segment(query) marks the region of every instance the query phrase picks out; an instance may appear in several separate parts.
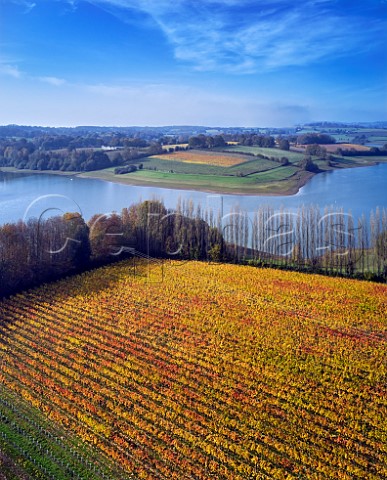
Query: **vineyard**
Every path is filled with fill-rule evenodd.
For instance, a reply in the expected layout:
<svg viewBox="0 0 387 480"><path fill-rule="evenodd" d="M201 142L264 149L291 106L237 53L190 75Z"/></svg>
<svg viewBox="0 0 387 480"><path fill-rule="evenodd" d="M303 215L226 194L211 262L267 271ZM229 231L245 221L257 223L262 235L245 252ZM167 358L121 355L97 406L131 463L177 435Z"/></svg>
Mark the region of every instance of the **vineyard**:
<svg viewBox="0 0 387 480"><path fill-rule="evenodd" d="M231 167L247 161L251 159L242 155L223 153L199 151L195 150L196 151L180 151L167 154L163 154L162 159L186 163L210 165L225 167Z"/></svg>
<svg viewBox="0 0 387 480"><path fill-rule="evenodd" d="M48 419L37 409L8 389L0 383L0 479L20 479L25 480L31 478L45 480L49 478L57 480L77 479L90 480L110 480L114 478L130 478L121 469L119 465L115 465L101 454L70 432L66 432L63 428Z"/></svg>
<svg viewBox="0 0 387 480"><path fill-rule="evenodd" d="M30 431L31 442L17 452L28 461L35 432L49 431L47 424L42 430L34 427L45 422L57 430L84 441L87 448L99 453L101 460L95 467L105 473L109 460L126 471L130 479L317 479L381 479L387 477L387 393L386 389L387 351L387 286L378 284L242 266L193 262L135 263L128 261L77 276L14 296L0 304L0 385L2 418L11 418L1 430L0 449L13 424L17 424L20 431ZM69 440L56 440L46 449L48 474L37 478L60 478L49 465L60 451L70 451ZM71 478L85 478L80 465L70 458L68 462L75 473Z"/></svg>

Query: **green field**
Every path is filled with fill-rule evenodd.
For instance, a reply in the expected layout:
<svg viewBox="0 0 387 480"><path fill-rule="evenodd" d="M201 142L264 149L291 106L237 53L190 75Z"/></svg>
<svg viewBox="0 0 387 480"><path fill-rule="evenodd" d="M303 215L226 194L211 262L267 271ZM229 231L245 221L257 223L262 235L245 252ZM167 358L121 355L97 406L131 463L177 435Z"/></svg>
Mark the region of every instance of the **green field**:
<svg viewBox="0 0 387 480"><path fill-rule="evenodd" d="M339 143L352 143L354 136L353 134L331 134L332 137L335 138L336 142Z"/></svg>
<svg viewBox="0 0 387 480"><path fill-rule="evenodd" d="M291 166L277 166L277 168L262 172L252 174L246 177L239 177L193 174L173 174L150 171L138 171L131 175L138 179L147 179L152 181L155 179L168 179L175 178L175 181L180 182L194 183L201 182L205 185L212 186L220 186L224 185L232 188L236 188L239 186L251 186L259 183L283 180L291 176L299 170L297 167Z"/></svg>
<svg viewBox="0 0 387 480"><path fill-rule="evenodd" d="M81 177L89 177L131 185L151 185L159 187L207 191L240 194L292 194L297 192L300 185L303 185L310 176L309 172L301 172L297 167L291 166L277 166L277 168L272 170L254 174L245 177L231 176L203 175L166 173L147 170L140 170L132 173L121 175L114 175L114 168L97 171L82 173Z"/></svg>
<svg viewBox="0 0 387 480"><path fill-rule="evenodd" d="M368 138L372 141L383 141L387 142L387 135L382 135L384 136L371 136Z"/></svg>
<svg viewBox="0 0 387 480"><path fill-rule="evenodd" d="M248 178L254 178L256 183L271 182L275 181L284 180L290 177L300 170L297 167L289 165L290 166L281 166L275 169L268 171L252 175Z"/></svg>
<svg viewBox="0 0 387 480"><path fill-rule="evenodd" d="M370 156L345 156L341 157L336 155L335 159L335 163L338 165L343 164L343 166L351 167L373 165L371 164L386 162L387 160L387 156L378 156L374 157Z"/></svg>
<svg viewBox="0 0 387 480"><path fill-rule="evenodd" d="M320 132L322 131L330 135L335 139L337 143L352 143L354 139L365 136L365 144L372 143L381 147L387 143L387 130L379 128L380 129L366 128L340 128L334 127L330 128L329 127L322 129L313 129L298 131L296 135L300 135L304 133L315 132Z"/></svg>
<svg viewBox="0 0 387 480"><path fill-rule="evenodd" d="M260 154L270 157L280 158L284 157L288 158L291 163L295 163L300 161L304 158L304 154L302 153L290 151L281 150L277 148L266 148L255 146L250 146L235 145L227 147L227 149L235 153L239 152L244 153L251 153L255 155Z"/></svg>
<svg viewBox="0 0 387 480"><path fill-rule="evenodd" d="M372 136L368 137L368 141L371 143L378 143L382 146L385 144L387 144L387 135L383 136Z"/></svg>

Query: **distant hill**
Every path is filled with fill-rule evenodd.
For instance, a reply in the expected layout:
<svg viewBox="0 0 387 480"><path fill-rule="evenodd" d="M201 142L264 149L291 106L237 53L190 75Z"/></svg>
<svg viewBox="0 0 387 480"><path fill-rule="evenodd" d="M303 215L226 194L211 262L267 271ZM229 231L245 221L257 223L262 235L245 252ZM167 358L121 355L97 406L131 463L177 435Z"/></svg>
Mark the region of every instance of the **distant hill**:
<svg viewBox="0 0 387 480"><path fill-rule="evenodd" d="M278 128L256 127L230 127L187 125L147 126L92 126L58 127L36 126L16 125L13 124L0 126L0 138L11 137L20 137L29 138L47 135L69 135L78 136L82 135L105 134L110 134L114 133L131 136L138 135L144 138L159 138L163 136L188 136L204 134L204 135L229 134L238 134L247 133L282 135L290 134L295 132L295 127Z"/></svg>
<svg viewBox="0 0 387 480"><path fill-rule="evenodd" d="M139 136L146 139L157 139L163 136L182 136L186 137L203 134L206 135L229 134L264 134L277 136L280 135L291 135L303 129L317 131L323 131L327 129L349 129L353 130L372 129L383 129L387 128L387 121L346 123L322 121L287 127L240 127L232 126L228 127L193 125L140 126L91 126L59 127L39 126L17 125L13 124L0 126L0 138L13 137L30 138L48 135L62 135L77 136L115 134L131 136Z"/></svg>
<svg viewBox="0 0 387 480"><path fill-rule="evenodd" d="M328 128L374 128L378 129L379 128L383 128L381 129L387 128L387 121L365 122L336 122L323 121L319 122L313 122L302 125L305 127L311 126L309 127Z"/></svg>

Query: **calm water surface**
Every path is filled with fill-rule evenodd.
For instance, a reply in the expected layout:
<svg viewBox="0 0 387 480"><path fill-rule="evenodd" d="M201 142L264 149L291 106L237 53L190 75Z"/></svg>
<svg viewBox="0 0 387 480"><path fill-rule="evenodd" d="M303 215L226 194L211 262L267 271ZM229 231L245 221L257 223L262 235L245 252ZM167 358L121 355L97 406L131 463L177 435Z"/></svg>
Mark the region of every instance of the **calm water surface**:
<svg viewBox="0 0 387 480"><path fill-rule="evenodd" d="M339 170L314 176L295 196L259 196L219 195L204 192L123 185L99 180L46 174L0 173L0 224L29 218L63 213L67 211L79 211L87 221L94 213L109 213L113 211L120 212L122 208L142 200L156 198L162 200L167 207L174 208L179 198L184 199L192 199L195 204L200 202L203 207L211 207L216 210L222 206L225 214L238 204L243 211L254 212L261 205L272 205L276 210L283 206L291 211L301 205L317 205L321 207L330 206L341 208L357 217L363 213L367 215L377 207L387 207L387 164L381 164L376 166Z"/></svg>

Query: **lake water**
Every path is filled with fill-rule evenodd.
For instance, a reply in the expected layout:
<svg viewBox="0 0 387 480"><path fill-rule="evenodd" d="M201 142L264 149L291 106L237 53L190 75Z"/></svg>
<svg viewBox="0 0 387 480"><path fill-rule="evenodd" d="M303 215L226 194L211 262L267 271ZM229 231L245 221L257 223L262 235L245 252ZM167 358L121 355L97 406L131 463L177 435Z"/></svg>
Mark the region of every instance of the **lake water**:
<svg viewBox="0 0 387 480"><path fill-rule="evenodd" d="M204 192L123 185L99 180L46 174L0 173L0 224L29 218L63 213L67 211L79 211L87 221L94 213L120 212L122 208L142 200L156 198L162 200L168 208L174 208L179 198L184 199L192 199L195 204L201 203L202 207L211 207L216 210L222 207L225 214L237 205L246 212L255 212L260 205L272 205L276 210L282 206L289 210L294 210L303 205L332 206L343 209L347 213L351 212L357 218L363 213L367 215L377 207L387 207L387 163L374 166L333 171L316 175L294 196L261 196L217 195Z"/></svg>

